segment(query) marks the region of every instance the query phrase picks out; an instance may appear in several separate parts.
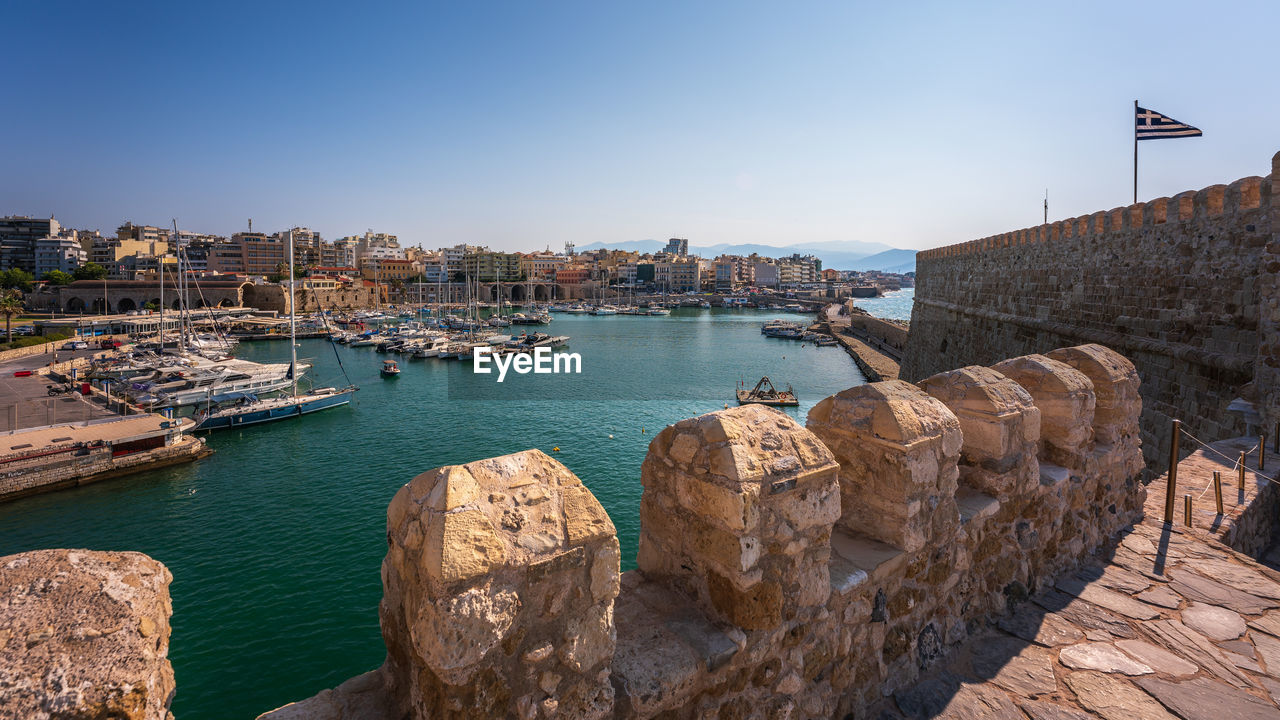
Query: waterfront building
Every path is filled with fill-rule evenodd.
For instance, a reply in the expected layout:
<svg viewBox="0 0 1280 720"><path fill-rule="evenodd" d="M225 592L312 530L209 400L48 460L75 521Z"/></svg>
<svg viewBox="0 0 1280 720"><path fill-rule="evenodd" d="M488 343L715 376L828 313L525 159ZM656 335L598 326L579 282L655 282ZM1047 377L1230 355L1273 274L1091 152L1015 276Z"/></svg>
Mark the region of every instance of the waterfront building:
<svg viewBox="0 0 1280 720"><path fill-rule="evenodd" d="M140 226L133 224L130 220L118 227L116 233L118 239L149 244L160 243L165 248L163 252L170 252L176 250L170 229L147 225Z"/></svg>
<svg viewBox="0 0 1280 720"><path fill-rule="evenodd" d="M263 233L249 232L233 234L227 243L213 246L213 251L206 260L208 270L221 273L255 275L270 275L276 273L286 262L287 244L276 235L269 236Z"/></svg>
<svg viewBox="0 0 1280 720"><path fill-rule="evenodd" d="M567 266L567 257L546 253L533 253L521 256L519 263L519 270L526 278L536 280L551 280L555 278L556 271Z"/></svg>
<svg viewBox="0 0 1280 720"><path fill-rule="evenodd" d="M789 286L818 282L821 269L821 261L812 255L804 255L794 254L788 257L778 259L777 263L780 285Z"/></svg>
<svg viewBox="0 0 1280 720"><path fill-rule="evenodd" d="M405 254L399 243L397 236L385 233L376 233L368 231L362 235L344 237L339 241L345 249L349 248L353 250L354 256L351 260L351 264L357 264L365 258L392 259L405 259Z"/></svg>
<svg viewBox="0 0 1280 720"><path fill-rule="evenodd" d="M508 253L486 250L465 253L464 258L464 271L472 280L487 281L518 281L524 279L521 269L521 255L514 253Z"/></svg>
<svg viewBox="0 0 1280 720"><path fill-rule="evenodd" d="M658 288L671 292L679 292L696 291L701 289L701 272L699 260L695 258L685 258L685 259L667 262L659 262L654 264L655 274L654 282Z"/></svg>
<svg viewBox="0 0 1280 720"><path fill-rule="evenodd" d="M294 246L294 265L299 266L312 266L324 264L323 249L325 244L319 232L303 227L295 227L288 230L275 233L271 236L275 241L287 247L289 240L289 235L292 234Z"/></svg>
<svg viewBox="0 0 1280 720"><path fill-rule="evenodd" d="M779 284L779 278L778 267L772 260L762 259L755 262L753 267L754 285L761 287L777 287Z"/></svg>
<svg viewBox="0 0 1280 720"><path fill-rule="evenodd" d="M0 219L0 269L21 269L34 273L36 263L35 252L36 242L43 238L57 236L61 230L61 224L54 218L40 219L23 216L8 216Z"/></svg>
<svg viewBox="0 0 1280 720"><path fill-rule="evenodd" d="M556 270L554 276L555 282L562 285L579 285L588 281L591 277L591 269L584 267L573 266L571 267L563 267Z"/></svg>
<svg viewBox="0 0 1280 720"><path fill-rule="evenodd" d="M635 285L637 280L637 274L638 262L634 261L630 261L625 263L620 264L617 269L617 277L620 284L631 286Z"/></svg>
<svg viewBox="0 0 1280 720"><path fill-rule="evenodd" d="M671 255L682 257L688 255L689 242L687 239L675 238L669 239L665 248L665 252Z"/></svg>
<svg viewBox="0 0 1280 720"><path fill-rule="evenodd" d="M99 234L89 236L80 236L80 243L87 256L87 261L101 265L115 272L125 258L137 256L155 256L168 252L167 240L152 240L144 241L118 237L104 237Z"/></svg>
<svg viewBox="0 0 1280 720"><path fill-rule="evenodd" d="M363 278L377 282L387 282L393 280L407 281L417 276L418 272L413 262L405 259L372 257L365 257L360 264L360 271Z"/></svg>
<svg viewBox="0 0 1280 720"><path fill-rule="evenodd" d="M76 231L69 231L62 234L36 239L33 247L34 265L33 274L38 278L49 272L56 270L69 273L82 266L87 261L87 254L76 237Z"/></svg>
<svg viewBox="0 0 1280 720"><path fill-rule="evenodd" d="M358 260L357 255L358 241L353 238L343 238L331 243L321 243L319 265L331 267L335 266L350 267L356 267Z"/></svg>
<svg viewBox="0 0 1280 720"><path fill-rule="evenodd" d="M733 263L724 258L716 260L714 264L714 287L717 292L730 292L734 289L735 281L734 283Z"/></svg>

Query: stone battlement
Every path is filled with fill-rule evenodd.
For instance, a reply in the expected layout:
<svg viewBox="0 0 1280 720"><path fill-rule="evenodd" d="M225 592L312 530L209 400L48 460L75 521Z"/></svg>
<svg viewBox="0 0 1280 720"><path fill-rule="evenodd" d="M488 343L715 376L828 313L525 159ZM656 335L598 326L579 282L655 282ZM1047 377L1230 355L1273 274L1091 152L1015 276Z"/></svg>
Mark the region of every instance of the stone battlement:
<svg viewBox="0 0 1280 720"><path fill-rule="evenodd" d="M998 248L1057 241L1061 238L1098 238L1109 233L1153 227L1171 222L1189 222L1206 221L1254 210L1266 210L1274 202L1271 178L1252 176L1237 180L1229 185L1217 184L1195 191L1186 191L1179 194L1063 220L924 251L917 253L917 261L971 254ZM1273 162L1280 163L1280 153Z"/></svg>
<svg viewBox="0 0 1280 720"><path fill-rule="evenodd" d="M909 686L979 623L1073 567L1141 513L1138 374L1127 360L1102 346L1088 345L940 373L916 385L896 380L854 387L818 403L803 426L784 413L752 404L677 422L654 437L643 465L639 570L621 574L615 526L588 489L564 466L538 450L432 470L402 488L390 504L381 621L389 656L382 668L313 698L267 713L263 718L623 717L866 717L887 695Z"/></svg>
<svg viewBox="0 0 1280 720"><path fill-rule="evenodd" d="M1254 432L1240 415L1227 411L1232 399L1243 398L1257 406L1259 430L1271 433L1280 421L1280 216L1280 156L1274 156L1268 177L1247 177L1234 182L919 253L911 328L903 356L901 378L916 380L957 365L990 364L1002 358L1081 343L1100 343L1121 352L1135 364L1142 378L1144 452L1151 467L1161 470L1170 449L1170 420L1178 419L1197 436L1217 438L1242 436Z"/></svg>

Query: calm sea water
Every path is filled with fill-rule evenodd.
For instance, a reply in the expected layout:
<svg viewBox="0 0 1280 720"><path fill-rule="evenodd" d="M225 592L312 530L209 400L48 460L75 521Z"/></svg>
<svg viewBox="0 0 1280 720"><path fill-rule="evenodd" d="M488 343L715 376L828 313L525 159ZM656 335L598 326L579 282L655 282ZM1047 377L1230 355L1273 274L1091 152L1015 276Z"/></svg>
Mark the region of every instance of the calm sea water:
<svg viewBox="0 0 1280 720"><path fill-rule="evenodd" d="M203 461L0 505L0 555L40 548L62 547L142 551L165 563L174 574L171 654L178 688L173 710L180 719L244 718L311 695L380 664L384 654L376 610L381 594L379 567L385 551L385 508L396 490L415 475L435 467L536 448L554 455L587 484L615 521L622 546L624 570L633 567L637 544L640 466L651 437L669 423L734 404L735 382L766 376L793 385L803 405L790 411L799 421L819 399L865 381L844 351L762 337L759 324L776 316L805 321L806 316L751 311L683 309L667 317L599 317L558 315L549 330L573 337L569 349L583 356L582 376L510 376L500 389L492 379L472 376L467 363L399 358L403 373L394 380L378 376L383 356L370 348L337 347L342 364L361 389L353 405L299 419L208 436L216 453ZM314 374L330 385L342 380L332 344L322 340L301 341L300 354L316 363ZM286 343L243 343L239 356L278 362L289 354Z"/></svg>
<svg viewBox="0 0 1280 720"><path fill-rule="evenodd" d="M901 290L889 292L884 297L855 300L855 305L866 310L874 316L883 318L910 321L915 288L905 288Z"/></svg>

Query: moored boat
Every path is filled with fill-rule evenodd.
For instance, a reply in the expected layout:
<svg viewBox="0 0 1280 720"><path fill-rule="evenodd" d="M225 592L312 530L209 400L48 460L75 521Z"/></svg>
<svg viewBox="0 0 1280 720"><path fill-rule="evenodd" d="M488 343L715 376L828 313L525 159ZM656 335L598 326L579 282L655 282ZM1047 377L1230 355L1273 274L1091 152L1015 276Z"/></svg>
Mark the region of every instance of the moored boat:
<svg viewBox="0 0 1280 720"><path fill-rule="evenodd" d="M736 393L739 404L760 404L770 406L798 406L800 402L789 384L786 390L777 390L769 378L765 375L751 390L747 389L740 380Z"/></svg>

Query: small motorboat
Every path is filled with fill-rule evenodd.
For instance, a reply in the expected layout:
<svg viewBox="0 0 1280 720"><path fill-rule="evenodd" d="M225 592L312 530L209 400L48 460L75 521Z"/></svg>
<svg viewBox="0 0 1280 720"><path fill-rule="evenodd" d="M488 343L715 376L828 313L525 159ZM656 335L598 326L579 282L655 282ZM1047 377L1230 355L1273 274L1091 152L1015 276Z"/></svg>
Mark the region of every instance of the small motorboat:
<svg viewBox="0 0 1280 720"><path fill-rule="evenodd" d="M400 374L400 370L398 364L395 360L387 360L382 363L381 374L385 377L396 377Z"/></svg>
<svg viewBox="0 0 1280 720"><path fill-rule="evenodd" d="M776 389L769 378L765 376L749 391L740 380L737 390L737 399L739 404L761 404L771 406L798 406L799 402L790 384L784 392Z"/></svg>

